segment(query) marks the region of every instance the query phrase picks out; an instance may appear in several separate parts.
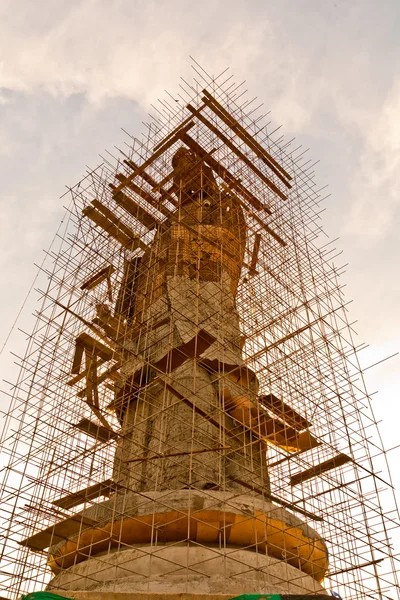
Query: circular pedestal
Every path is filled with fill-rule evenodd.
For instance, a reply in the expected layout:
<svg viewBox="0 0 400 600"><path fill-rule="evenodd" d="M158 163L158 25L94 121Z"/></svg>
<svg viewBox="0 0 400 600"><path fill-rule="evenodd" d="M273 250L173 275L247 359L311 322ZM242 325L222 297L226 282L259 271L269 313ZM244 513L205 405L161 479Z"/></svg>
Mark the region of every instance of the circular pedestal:
<svg viewBox="0 0 400 600"><path fill-rule="evenodd" d="M317 532L292 514L267 500L247 494L233 496L228 492L189 490L118 495L82 511L81 515L92 522L80 534L49 548L50 563L56 575L47 589L58 590L124 592L229 594L233 596L245 593L277 594L323 594L324 590L320 584L327 569L327 552L325 544Z"/></svg>
<svg viewBox="0 0 400 600"><path fill-rule="evenodd" d="M229 547L222 549L215 547L201 547L186 543L174 545L143 545L132 549L99 555L67 569L54 578L48 588L50 590L82 590L103 592L130 592L227 594L238 595L243 593L282 594L327 594L322 586L310 576L306 575L296 568L272 557L252 551Z"/></svg>

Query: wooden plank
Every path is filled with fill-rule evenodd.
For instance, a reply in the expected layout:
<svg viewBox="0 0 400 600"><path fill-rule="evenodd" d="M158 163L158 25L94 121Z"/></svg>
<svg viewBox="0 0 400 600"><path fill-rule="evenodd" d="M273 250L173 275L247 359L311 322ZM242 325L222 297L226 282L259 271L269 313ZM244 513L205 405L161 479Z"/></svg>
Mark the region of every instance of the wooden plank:
<svg viewBox="0 0 400 600"><path fill-rule="evenodd" d="M208 153L192 138L188 134L184 133L180 135L182 142L186 144L195 154L204 160L217 174L223 180L233 189L249 202L255 210L264 210L270 215L273 213L264 205L248 190L242 185L240 181L233 176L229 171Z"/></svg>
<svg viewBox="0 0 400 600"><path fill-rule="evenodd" d="M258 258L258 256L260 245L262 235L257 233L255 236L253 248L252 256L250 264L249 273L251 275L255 275L256 273L256 269Z"/></svg>
<svg viewBox="0 0 400 600"><path fill-rule="evenodd" d="M150 193L145 190L132 181L126 183L125 187L127 187L135 193L149 204L155 208L164 215L168 217L171 213L168 208L162 205L161 200L155 197ZM127 179L122 173L116 173L115 177L118 181L123 182ZM108 184L113 191L114 196L118 194L117 187L112 184ZM177 204L176 202L173 198L173 203Z"/></svg>
<svg viewBox="0 0 400 600"><path fill-rule="evenodd" d="M68 518L39 532L20 542L20 545L27 547L33 551L42 551L50 546L69 539L87 528L97 525L100 522L81 515L77 515Z"/></svg>
<svg viewBox="0 0 400 600"><path fill-rule="evenodd" d="M287 181L293 179L280 164L256 141L254 137L250 135L246 129L240 125L238 121L206 90L204 88L203 92L205 96L202 100L206 103L215 114L233 130L236 135L252 149L255 153L277 176L289 189L292 186Z"/></svg>
<svg viewBox="0 0 400 600"><path fill-rule="evenodd" d="M140 272L142 257L134 257L133 259L124 261L124 271L116 301L114 314L122 316L129 323L134 319L135 313L135 308L137 293L137 283Z"/></svg>
<svg viewBox="0 0 400 600"><path fill-rule="evenodd" d="M266 414L262 414L257 418L258 422L256 426L257 429L259 425L260 432L262 436L268 439L279 441L282 445L289 445L289 441L293 440L296 436L296 431L292 428L284 424L280 421Z"/></svg>
<svg viewBox="0 0 400 600"><path fill-rule="evenodd" d="M300 433L294 428L278 419L271 417L263 407L261 396L259 407L245 396L245 389L249 387L249 382L252 374L244 367L240 367L202 359L201 364L209 370L220 373L242 385L244 389L243 396L238 397L232 396L226 388L223 395L225 409L232 418L239 422L255 435L261 439L278 446L289 452L309 450L321 444L308 430Z"/></svg>
<svg viewBox="0 0 400 600"><path fill-rule="evenodd" d="M129 244L129 238L127 239L125 235L119 230L118 226L111 222L92 206L87 206L89 207L84 208L82 212L84 216L86 216L91 219L94 223L102 228L109 235L110 235L123 245Z"/></svg>
<svg viewBox="0 0 400 600"><path fill-rule="evenodd" d="M191 124L191 128L192 127L194 126L194 122L192 120L192 116L190 116L181 123L156 145L154 146L154 150L158 149L165 144L169 142L170 138L176 136L179 131L183 129L186 125Z"/></svg>
<svg viewBox="0 0 400 600"><path fill-rule="evenodd" d="M211 372L217 373L221 376L227 377L236 383L248 389L251 381L254 381L256 376L254 372L245 365L233 365L222 362L218 359L213 359L211 360L206 358L201 360L201 365Z"/></svg>
<svg viewBox="0 0 400 600"><path fill-rule="evenodd" d="M111 429L111 427L109 423L105 418L102 413L101 409L98 406L98 399L97 388L96 390L97 402L97 406L91 399L88 390L87 391L87 396L86 403L88 406L92 411L94 415L107 430Z"/></svg>
<svg viewBox="0 0 400 600"><path fill-rule="evenodd" d="M242 161L277 195L283 200L287 200L287 196L274 184L274 182L262 173L247 156L243 154L235 144L216 127L199 111L189 104L186 106L192 113L195 116L207 127Z"/></svg>
<svg viewBox="0 0 400 600"><path fill-rule="evenodd" d="M121 219L116 216L110 209L97 200L93 200L92 203L95 208L104 215L107 219L118 227L119 232L121 232L130 240L135 241L138 245L138 247L142 247L143 249L147 249L147 246L140 241L139 236L134 233L128 226L123 223Z"/></svg>
<svg viewBox="0 0 400 600"><path fill-rule="evenodd" d="M103 329L109 337L115 341L126 336L128 331L127 324L127 319L125 315L113 316L109 307L104 304L98 304L96 307L97 316L92 321L93 324L97 325ZM133 329L135 330L140 328L134 326Z"/></svg>
<svg viewBox="0 0 400 600"><path fill-rule="evenodd" d="M114 317L108 322L98 317L93 319L93 323L101 328L105 332L108 337L117 342L122 339L126 337L127 333L127 329L126 325L121 324L121 320ZM140 328L136 326L129 330L133 333L138 333ZM118 320L119 326L115 325Z"/></svg>
<svg viewBox="0 0 400 600"><path fill-rule="evenodd" d="M312 423L296 411L290 406L282 400L278 398L273 394L262 395L259 400L264 406L278 417L298 431L301 431L312 426Z"/></svg>
<svg viewBox="0 0 400 600"><path fill-rule="evenodd" d="M155 188L155 191L159 190L158 189L162 190L165 184L169 182L172 178L173 180L174 171L173 169L157 184L157 188Z"/></svg>
<svg viewBox="0 0 400 600"><path fill-rule="evenodd" d="M85 370L83 371L82 371L74 377L65 383L67 384L67 385L72 387L73 386L75 385L87 376L87 372ZM106 361L99 360L98 362L98 366L100 366Z"/></svg>
<svg viewBox="0 0 400 600"><path fill-rule="evenodd" d="M82 345L84 349L94 356L99 356L102 360L107 361L111 360L115 354L113 350L98 340L94 338L89 334L82 332L76 339L76 347Z"/></svg>
<svg viewBox="0 0 400 600"><path fill-rule="evenodd" d="M308 430L299 433L296 429L274 418L271 419L270 415L259 416L259 424L253 425L252 428L260 431L261 435L265 435L265 439L271 443L278 446L288 452L296 452L310 450L320 445L319 440L312 435Z"/></svg>
<svg viewBox="0 0 400 600"><path fill-rule="evenodd" d="M296 447L296 451L302 452L310 450L317 447L321 445L321 442L316 438L307 430L296 434L295 439L295 443L294 445L293 440L289 440L289 443Z"/></svg>
<svg viewBox="0 0 400 600"><path fill-rule="evenodd" d="M168 352L159 360L153 363L143 361L142 365L135 371L131 373L130 377L131 385L136 387L139 390L141 386L148 382L149 378L150 370L156 371L157 375L152 377L153 384L157 379L181 366L188 359L200 356L216 339L204 330L200 330L197 335L186 343L172 349ZM115 407L114 402L109 405Z"/></svg>
<svg viewBox="0 0 400 600"><path fill-rule="evenodd" d="M69 509L91 500L101 497L101 496L108 497L117 490L120 486L109 478L108 480L98 483L53 501L52 504L63 509Z"/></svg>
<svg viewBox="0 0 400 600"><path fill-rule="evenodd" d="M95 423L84 417L79 423L73 425L73 426L89 436L99 441L106 442L119 437L117 433L110 429L104 426Z"/></svg>
<svg viewBox="0 0 400 600"><path fill-rule="evenodd" d="M150 182L154 192L159 193L161 197L161 200L167 200L175 206L178 206L178 200L170 194L174 191L171 187L169 190L164 188L164 184L171 179L173 172L172 170L161 182L157 182L148 174L144 171L140 171L138 176L142 177L145 181ZM138 190L139 196L146 198L146 195L153 199L159 210L165 214L169 213L168 209L161 204L160 200L156 199L142 188L130 181L127 185L134 191ZM141 169L138 165L131 160L123 160L131 169ZM115 177L121 181L124 181L117 176ZM151 203L149 199L149 203Z"/></svg>
<svg viewBox="0 0 400 600"><path fill-rule="evenodd" d="M112 340L105 336L103 334L93 323L88 321L81 316L62 304L56 300L54 300L54 303L59 306L64 310L68 312L83 323L87 327L94 333L99 337L108 345L115 348L113 345ZM68 385L70 384L68 381Z"/></svg>
<svg viewBox="0 0 400 600"><path fill-rule="evenodd" d="M227 412L250 431L261 439L279 447L288 452L295 452L309 450L320 445L319 441L307 431L299 433L294 429L278 420L267 415L258 414L258 410L255 406L251 407L243 405L242 407L235 407L227 408Z"/></svg>
<svg viewBox="0 0 400 600"><path fill-rule="evenodd" d="M176 347L172 349L158 361L152 364L157 370L166 373L168 373L174 370L180 366L189 358L197 358L211 346L216 341L215 337L211 335L205 330L200 330L197 335L188 342Z"/></svg>
<svg viewBox="0 0 400 600"><path fill-rule="evenodd" d="M279 423L275 418L273 421L273 426L275 430L272 434L267 434L265 438L268 442L281 448L287 452L293 453L294 452L302 452L307 451L319 446L320 443L308 430L301 433L293 432L295 431L287 426L280 431L279 430Z"/></svg>
<svg viewBox="0 0 400 600"><path fill-rule="evenodd" d="M97 386L99 385L108 379L115 381L115 380L118 375L117 368L119 368L119 364L117 362L112 368L107 370L98 377L97 378ZM88 393L88 391L87 387L85 387L77 393L78 398L83 398L87 397Z"/></svg>
<svg viewBox="0 0 400 600"><path fill-rule="evenodd" d="M78 374L80 373L82 361L83 357L84 347L83 343L77 340L76 339L76 344L71 370L71 374Z"/></svg>
<svg viewBox="0 0 400 600"><path fill-rule="evenodd" d="M132 233L133 237L128 237L121 232L118 226L108 220L98 211L93 207L93 206L89 206L82 210L83 215L91 219L94 223L100 227L109 235L115 239L123 246L132 251L142 246Z"/></svg>
<svg viewBox="0 0 400 600"><path fill-rule="evenodd" d="M86 382L86 400L89 406L93 409L93 407L96 408L96 411L99 411L99 399L98 395L97 372L98 367L97 362L97 358L95 354L90 355L90 354L87 350L85 353L85 369L87 373ZM106 420L103 424L107 424ZM95 412L95 413L97 417L97 412Z"/></svg>
<svg viewBox="0 0 400 600"><path fill-rule="evenodd" d="M320 476L326 472L344 465L353 460L348 456L342 453L341 453L330 459L312 467L304 471L294 474L290 479L290 485L294 486L315 477Z"/></svg>
<svg viewBox="0 0 400 600"><path fill-rule="evenodd" d="M162 223L154 216L137 203L136 201L127 195L122 191L120 191L113 195L115 201L130 214L147 228L150 230L157 226Z"/></svg>
<svg viewBox="0 0 400 600"><path fill-rule="evenodd" d="M183 127L182 127L175 133L171 137L167 136L167 141L164 141L163 145L158 147L158 148L139 168L135 170L126 178L125 182L123 182L116 188L116 192L122 190L128 182L132 181L135 177L139 175L153 162L160 156L169 148L176 142L181 138L182 132L186 132L190 130L190 128L194 126L194 122L192 121Z"/></svg>
<svg viewBox="0 0 400 600"><path fill-rule="evenodd" d="M132 169L138 171L140 177L154 189L157 189L159 185L156 180L153 179L145 170L141 170L139 165L135 163L132 159L124 159L124 163Z"/></svg>
<svg viewBox="0 0 400 600"><path fill-rule="evenodd" d="M97 372L99 364L99 360L106 362L115 357L115 351L108 347L98 340L83 331L76 340L76 349L73 361L72 369L72 373L77 375L76 382L81 374L83 352L85 357L85 367L83 375L86 377L86 387L79 393L82 397L86 396L86 401L91 410L103 425L107 428L109 427L108 421L103 416L99 408L98 391L98 381ZM73 380L67 383L71 386ZM105 373L101 376L105 379Z"/></svg>
<svg viewBox="0 0 400 600"><path fill-rule="evenodd" d="M171 179L173 175L173 171L160 182L158 182L151 177L148 173L144 171L140 171L139 176L150 185L153 189L153 191L160 193L163 200L166 199L175 206L179 206L177 200L171 196L171 192L174 191L173 188L167 189L164 188L164 184ZM130 160L124 160L125 164L126 164L132 169L140 170L140 168L134 161Z"/></svg>
<svg viewBox="0 0 400 600"><path fill-rule="evenodd" d="M108 279L115 270L113 265L107 265L102 269L85 281L80 287L81 290L86 290L90 291L96 287L106 279Z"/></svg>

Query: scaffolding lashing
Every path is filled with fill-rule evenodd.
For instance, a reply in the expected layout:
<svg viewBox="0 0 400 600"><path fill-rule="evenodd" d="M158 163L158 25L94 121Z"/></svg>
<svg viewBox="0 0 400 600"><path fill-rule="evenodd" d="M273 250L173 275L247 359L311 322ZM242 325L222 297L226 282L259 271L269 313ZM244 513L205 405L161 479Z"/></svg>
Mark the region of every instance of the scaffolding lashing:
<svg viewBox="0 0 400 600"><path fill-rule="evenodd" d="M185 593L267 593L323 595L334 591L346 600L400 597L391 534L400 522L361 367L337 267L327 251L319 214L322 198L301 150L284 141L228 76L210 77L196 66L196 86L182 82L181 103L161 100L142 139L130 138L124 151L109 156L69 192L66 224L59 245L49 251L43 270L40 308L20 366L2 439L2 556L0 590L10 600L40 588L66 593L80 590Z"/></svg>

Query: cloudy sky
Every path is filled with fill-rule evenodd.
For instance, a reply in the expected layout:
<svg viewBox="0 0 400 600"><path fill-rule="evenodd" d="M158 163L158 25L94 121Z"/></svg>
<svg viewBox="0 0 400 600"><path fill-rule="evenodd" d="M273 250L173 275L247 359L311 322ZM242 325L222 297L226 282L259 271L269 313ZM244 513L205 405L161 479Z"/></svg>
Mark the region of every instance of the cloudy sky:
<svg viewBox="0 0 400 600"><path fill-rule="evenodd" d="M0 0L0 229L0 295L1 301L0 344L1 348L36 274L34 263L40 263L63 215L62 193L84 175L86 166L96 166L99 154L124 140L120 127L139 135L151 102L178 87L180 76L191 77L191 55L214 76L229 66L238 82L246 78L248 88L271 110L273 124L282 125L286 138L296 137L318 163L317 182L329 185L331 194L323 218L324 227L331 238L341 237L336 246L344 251L337 263L349 263L344 279L347 286L347 298L355 300L350 307L351 320L357 320L358 339L371 345L362 355L364 367L400 350L399 208L400 172L400 3L396 0L203 0L199 2L181 0ZM374 405L388 449L398 444L400 361L398 356L367 372L371 391L380 390L374 397ZM23 352L24 338L14 330L0 358L1 377L10 380L13 367L8 351ZM400 453L398 449L390 452L394 478L400 490ZM32 298L18 323L25 330L32 328Z"/></svg>

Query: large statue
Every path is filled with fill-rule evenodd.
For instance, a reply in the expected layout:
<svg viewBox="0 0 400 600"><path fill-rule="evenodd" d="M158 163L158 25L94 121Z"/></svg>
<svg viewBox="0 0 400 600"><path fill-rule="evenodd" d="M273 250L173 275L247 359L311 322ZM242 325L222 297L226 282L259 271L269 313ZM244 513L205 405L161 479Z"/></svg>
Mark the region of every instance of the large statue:
<svg viewBox="0 0 400 600"><path fill-rule="evenodd" d="M246 222L238 199L219 188L211 169L189 150L180 147L173 157L173 183L178 207L171 218L158 231L151 246L141 259L135 259L127 266L117 305L117 311L131 326L133 334L125 343L115 406L126 436L117 449L114 478L135 490L169 489L187 487L223 489L238 486L237 480L250 477L257 486L266 485L265 448L262 442L254 444L250 434L236 425L226 412L228 408L233 409L244 396L256 405L258 381L251 371L243 366L242 351L244 340L240 330L235 300L246 244ZM186 360L175 369L171 363L169 377L174 390L165 386L165 379L155 379L159 373L150 367L168 355L173 363L174 349L185 348L188 353ZM178 452L188 452L178 458L164 459L161 473L160 461L120 462L142 456L147 457ZM189 456L191 451L218 447L230 444L232 451ZM212 416L214 424L199 414L193 407ZM189 403L181 403L174 391L185 397ZM208 346L202 353L195 351L208 341Z"/></svg>
<svg viewBox="0 0 400 600"><path fill-rule="evenodd" d="M49 563L56 574L49 589L179 593L193 590L204 593L307 593L324 592L320 582L327 568L327 550L319 535L298 518L270 500L265 438L279 426L267 415L258 396L258 382L254 373L245 366L242 356L243 342L235 301L246 245L246 224L239 200L219 187L211 169L189 151L181 148L173 156L173 186L176 208L167 221L160 226L149 249L139 258L127 261L114 316L100 311L100 320L114 319L120 324L121 334L118 338L120 368L113 405L121 425L114 462L113 483L117 490L107 499L82 510L83 528L50 547Z"/></svg>

